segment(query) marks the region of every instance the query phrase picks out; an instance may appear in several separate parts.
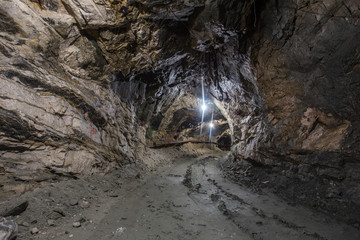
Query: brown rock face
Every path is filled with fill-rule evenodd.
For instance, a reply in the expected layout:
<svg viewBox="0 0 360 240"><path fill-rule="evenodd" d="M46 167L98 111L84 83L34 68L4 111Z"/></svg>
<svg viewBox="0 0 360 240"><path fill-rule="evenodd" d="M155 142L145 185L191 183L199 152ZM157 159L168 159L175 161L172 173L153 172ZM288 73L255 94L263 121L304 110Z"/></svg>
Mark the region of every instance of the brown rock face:
<svg viewBox="0 0 360 240"><path fill-rule="evenodd" d="M273 179L274 183L285 195L295 198L303 196L306 201L357 221L358 217L352 211L359 212L360 187L357 182L360 156L359 139L359 93L360 87L358 62L359 64L359 3L352 1L341 2L335 1L286 1L269 1L256 5L258 15L252 37L252 63L257 75L256 85L263 104L260 121L264 124L250 135L246 144L239 143L236 151L239 157L251 158L251 160L269 167L281 176ZM259 134L263 134L263 138L256 138ZM344 208L353 209L346 212ZM299 180L299 185L293 183Z"/></svg>
<svg viewBox="0 0 360 240"><path fill-rule="evenodd" d="M269 177L278 191L296 199L303 195L311 203L343 215L350 213L349 217L353 222L360 210L360 71L359 67L360 49L359 4L357 0L337 1L314 1L306 0L290 1L236 0L198 1L126 1L86 0L36 1L15 0L0 2L0 176L3 191L25 191L46 180L108 171L115 167L132 162L144 163L146 148L156 141L167 142L194 139L199 126L196 122L201 96L201 78L204 82L206 98L218 109L216 122L224 127L217 135L227 149L230 142L235 164L253 164L255 181Z"/></svg>
<svg viewBox="0 0 360 240"><path fill-rule="evenodd" d="M106 45L106 40L90 37L93 28L100 32L105 27L107 31L124 27L124 21L116 16L110 3L103 1L42 1L38 4L27 1L5 1L1 3L0 12L2 20L0 44L1 48L0 91L0 127L1 135L0 142L1 158L0 167L2 171L1 180L5 191L21 191L30 189L42 181L77 174L87 174L106 171L121 164L136 161L134 149L142 141L137 135L143 130L137 128L136 117L133 110L119 99L110 87L110 70L116 67L109 64L98 41ZM112 36L119 35L115 30Z"/></svg>
<svg viewBox="0 0 360 240"><path fill-rule="evenodd" d="M186 23L204 6L200 4L171 4L159 2L155 4L151 2L101 1L86 0L82 1L65 0L61 1L2 1L0 8L1 25L0 54L0 133L0 178L4 192L20 192L29 190L39 185L42 181L107 171L125 164L137 162L141 165L144 161L146 124L152 116L169 107L185 90L177 86L185 76L184 65L188 54L180 51L187 48L189 42ZM144 165L156 167L152 162Z"/></svg>
<svg viewBox="0 0 360 240"><path fill-rule="evenodd" d="M319 110L308 108L304 114L303 118L301 120L301 125L298 142L301 144L298 148L313 151L332 151L341 150L341 143L343 142L350 124L350 122L346 120L341 120L333 118L331 113L327 115Z"/></svg>

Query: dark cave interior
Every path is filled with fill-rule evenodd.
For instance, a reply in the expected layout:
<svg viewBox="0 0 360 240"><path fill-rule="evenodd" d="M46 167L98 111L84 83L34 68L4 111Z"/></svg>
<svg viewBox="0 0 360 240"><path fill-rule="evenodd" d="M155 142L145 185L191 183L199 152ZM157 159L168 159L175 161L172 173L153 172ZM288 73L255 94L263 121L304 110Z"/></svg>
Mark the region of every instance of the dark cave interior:
<svg viewBox="0 0 360 240"><path fill-rule="evenodd" d="M229 180L252 189L269 189L277 195L294 203L313 208L330 215L359 230L360 213L360 4L357 0L335 1L292 0L288 1L266 0L81 0L7 0L0 4L0 199L9 199L66 179L84 179L89 176L107 174L119 169L135 168L136 176L152 173L175 157L166 155L170 148L182 149L189 156L203 154L201 148L227 153L222 170Z"/></svg>

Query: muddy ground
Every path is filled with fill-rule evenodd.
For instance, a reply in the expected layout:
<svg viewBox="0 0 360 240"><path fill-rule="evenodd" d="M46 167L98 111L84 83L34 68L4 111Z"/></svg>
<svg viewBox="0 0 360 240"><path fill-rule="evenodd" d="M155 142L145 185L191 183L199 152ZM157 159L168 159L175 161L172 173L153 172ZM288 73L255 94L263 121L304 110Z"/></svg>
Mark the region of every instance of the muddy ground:
<svg viewBox="0 0 360 240"><path fill-rule="evenodd" d="M15 218L19 226L19 239L85 239L89 240L108 239L150 240L223 239L287 239L344 239L351 240L360 239L360 231L352 226L341 223L332 217L308 208L281 199L266 190L257 191L246 186L237 185L222 176L225 152L208 151L191 155L175 154L175 158L155 173L146 175L133 168L118 170L104 176L92 176L85 179L71 180L51 184L41 189L12 198L1 202L0 207L12 205L25 201L29 201L29 207L19 216ZM31 235L30 230L36 227L40 231Z"/></svg>
<svg viewBox="0 0 360 240"><path fill-rule="evenodd" d="M236 159L230 154L223 164L223 173L226 178L230 179L237 184L245 186L255 192L270 191L276 195L286 200L289 204L306 206L317 211L321 211L338 219L360 230L360 207L359 202L353 200L359 198L357 187L350 189L348 184L341 179L337 178L321 178L314 174L308 174L304 176L298 169L301 168L301 164L297 168L293 167L284 167L278 166L272 167L263 165L250 159ZM302 167L307 167L305 164Z"/></svg>

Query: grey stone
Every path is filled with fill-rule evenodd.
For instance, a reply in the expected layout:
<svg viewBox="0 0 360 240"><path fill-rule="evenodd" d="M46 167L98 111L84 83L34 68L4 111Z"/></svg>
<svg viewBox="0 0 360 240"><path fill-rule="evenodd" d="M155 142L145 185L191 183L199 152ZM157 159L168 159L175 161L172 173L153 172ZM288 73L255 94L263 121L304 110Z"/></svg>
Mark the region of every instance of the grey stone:
<svg viewBox="0 0 360 240"><path fill-rule="evenodd" d="M55 226L55 221L53 219L49 219L47 222L49 226Z"/></svg>
<svg viewBox="0 0 360 240"><path fill-rule="evenodd" d="M24 202L19 205L15 207L14 207L6 212L1 214L4 217L14 216L19 215L26 210L29 204L28 201L26 201Z"/></svg>
<svg viewBox="0 0 360 240"><path fill-rule="evenodd" d="M77 228L81 227L81 223L79 222L75 222L71 225L75 228Z"/></svg>
<svg viewBox="0 0 360 240"><path fill-rule="evenodd" d="M39 233L39 229L36 227L30 229L31 234L35 234Z"/></svg>
<svg viewBox="0 0 360 240"><path fill-rule="evenodd" d="M25 221L20 224L18 225L21 225L25 227L29 227L31 225L27 222Z"/></svg>
<svg viewBox="0 0 360 240"><path fill-rule="evenodd" d="M80 202L80 207L83 208L89 208L90 206L90 202L84 199L83 198Z"/></svg>
<svg viewBox="0 0 360 240"><path fill-rule="evenodd" d="M69 204L71 205L69 206L74 206L78 205L78 199L71 199Z"/></svg>
<svg viewBox="0 0 360 240"><path fill-rule="evenodd" d="M8 219L4 218L1 218L0 221L0 239L9 240L11 240L16 239L18 232L18 227L17 223L13 220Z"/></svg>

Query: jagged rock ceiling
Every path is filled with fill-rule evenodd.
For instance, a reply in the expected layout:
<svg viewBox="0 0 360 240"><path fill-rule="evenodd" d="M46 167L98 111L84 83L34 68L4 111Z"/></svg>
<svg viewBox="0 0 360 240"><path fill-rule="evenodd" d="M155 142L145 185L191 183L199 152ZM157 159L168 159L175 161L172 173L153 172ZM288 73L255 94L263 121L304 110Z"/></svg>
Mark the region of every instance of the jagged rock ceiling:
<svg viewBox="0 0 360 240"><path fill-rule="evenodd" d="M360 75L359 65L360 51L359 4L357 0L337 1L312 1L308 0L276 1L238 1L232 0L202 1L164 1L50 0L5 0L0 4L0 123L0 178L5 191L19 191L16 179L31 180L27 189L44 179L50 179L55 174L85 174L107 171L118 165L143 161L149 142L146 136L151 130L151 123L155 122L185 96L198 99L203 77L207 94L227 121L232 141L232 152L236 159L247 159L269 167L275 174L302 181L314 181L313 186L340 193L321 205L344 200L350 209L359 209L360 199L360 150L359 146L360 136ZM323 199L326 193L312 197Z"/></svg>

